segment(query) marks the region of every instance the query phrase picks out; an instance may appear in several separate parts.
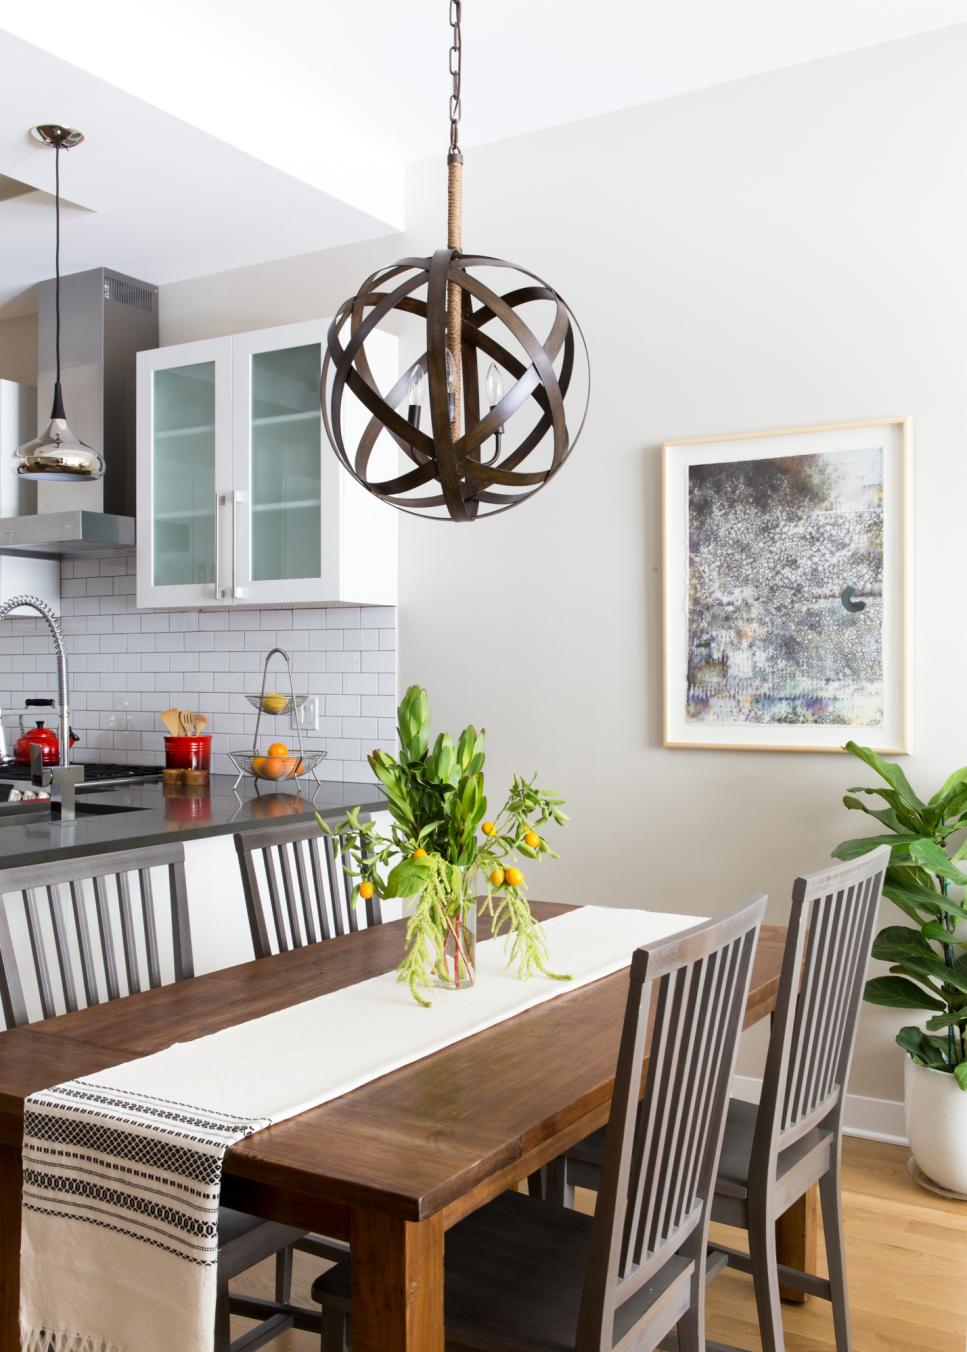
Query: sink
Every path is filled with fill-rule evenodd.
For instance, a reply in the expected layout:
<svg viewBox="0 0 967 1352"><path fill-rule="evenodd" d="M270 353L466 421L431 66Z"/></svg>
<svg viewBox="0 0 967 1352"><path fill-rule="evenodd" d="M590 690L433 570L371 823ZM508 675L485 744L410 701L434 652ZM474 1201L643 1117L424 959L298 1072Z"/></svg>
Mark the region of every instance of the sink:
<svg viewBox="0 0 967 1352"><path fill-rule="evenodd" d="M75 818L117 814L138 811L137 807L127 804L109 803L94 801L88 794L78 794L75 799ZM50 803L50 817L52 821L61 821L60 803Z"/></svg>

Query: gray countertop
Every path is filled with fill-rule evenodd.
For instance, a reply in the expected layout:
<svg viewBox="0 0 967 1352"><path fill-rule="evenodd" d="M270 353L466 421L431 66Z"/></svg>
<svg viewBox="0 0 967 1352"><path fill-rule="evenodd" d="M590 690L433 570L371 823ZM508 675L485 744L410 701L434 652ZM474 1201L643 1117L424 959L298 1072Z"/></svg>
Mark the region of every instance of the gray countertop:
<svg viewBox="0 0 967 1352"><path fill-rule="evenodd" d="M76 821L65 823L46 821L0 826L0 869L30 864L59 855L82 855L124 849L134 849L175 839L184 841L234 832L240 829L312 817L317 811L326 818L340 818L351 806L374 812L385 806L385 797L375 784L303 781L301 785L257 790L254 780L244 780L235 795L232 776L213 775L207 790L175 788L156 783L144 783L104 790L86 789L79 795L80 809ZM85 803L98 811L83 813Z"/></svg>

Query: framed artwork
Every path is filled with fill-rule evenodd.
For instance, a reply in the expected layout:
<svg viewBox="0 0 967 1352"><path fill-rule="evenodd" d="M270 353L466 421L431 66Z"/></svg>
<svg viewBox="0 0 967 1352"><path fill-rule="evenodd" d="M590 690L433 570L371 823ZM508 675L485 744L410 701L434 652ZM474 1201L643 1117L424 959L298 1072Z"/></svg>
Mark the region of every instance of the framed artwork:
<svg viewBox="0 0 967 1352"><path fill-rule="evenodd" d="M910 419L888 419L671 442L663 444L664 738L665 746L770 750L837 751L850 738L882 752L908 753L909 629L908 531Z"/></svg>

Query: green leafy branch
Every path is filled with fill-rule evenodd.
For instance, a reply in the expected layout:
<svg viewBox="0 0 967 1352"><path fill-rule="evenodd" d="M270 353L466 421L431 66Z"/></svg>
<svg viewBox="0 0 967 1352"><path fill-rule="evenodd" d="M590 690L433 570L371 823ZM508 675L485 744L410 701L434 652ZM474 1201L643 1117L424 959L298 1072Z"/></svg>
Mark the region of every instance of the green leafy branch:
<svg viewBox="0 0 967 1352"><path fill-rule="evenodd" d="M854 859L885 843L891 847L891 861L886 873L884 893L916 927L888 926L876 937L871 955L890 964L889 975L868 980L864 998L871 1003L893 1008L922 1010L929 1015L924 1024L901 1027L896 1040L916 1063L954 1074L961 1087L967 1091L967 952L967 937L957 926L967 919L967 909L950 895L950 887L967 887L967 874L957 866L967 855L967 766L956 770L926 803L917 795L900 766L885 761L872 750L849 741L845 749L876 771L886 786L850 788L843 800L848 809L865 813L887 829L886 833L843 841L833 852L838 859Z"/></svg>
<svg viewBox="0 0 967 1352"><path fill-rule="evenodd" d="M437 978L446 980L446 944L457 945L457 963L465 958L459 947L462 915L475 879L482 876L488 885L482 908L491 916L493 935L507 934L507 961L523 979L539 973L556 980L570 979L549 969L545 932L530 910L520 859L559 858L542 833L548 825L564 827L568 821L561 796L536 784L536 775L528 779L515 775L508 796L492 821L486 820L484 732L468 725L456 741L441 732L431 747L429 703L425 689L415 686L408 689L398 708L399 758L377 749L368 760L385 793L392 824L388 836L354 810L335 829L319 818L321 830L332 836L345 868L355 882L353 898L402 898L410 903L404 958L397 974L421 1005L430 1003L419 993ZM469 946L465 955L468 971L474 966Z"/></svg>

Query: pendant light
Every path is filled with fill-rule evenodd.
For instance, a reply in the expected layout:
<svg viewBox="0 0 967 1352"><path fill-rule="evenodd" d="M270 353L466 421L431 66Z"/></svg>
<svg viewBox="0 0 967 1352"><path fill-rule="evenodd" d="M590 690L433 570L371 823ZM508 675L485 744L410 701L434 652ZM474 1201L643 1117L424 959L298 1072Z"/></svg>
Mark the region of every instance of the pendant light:
<svg viewBox="0 0 967 1352"><path fill-rule="evenodd" d="M55 281L56 371L50 422L38 437L19 447L14 453L17 474L25 479L47 481L89 481L99 479L104 474L104 462L100 454L81 441L71 429L65 415L61 382L60 246L60 153L81 143L84 138L80 131L52 124L46 124L32 128L32 134L45 145L55 150Z"/></svg>
<svg viewBox="0 0 967 1352"><path fill-rule="evenodd" d="M469 522L513 508L541 489L565 463L582 429L590 391L587 352L577 320L558 293L529 270L477 252L462 252L462 156L458 136L461 111L462 0L450 0L450 144L448 156L448 245L426 258L407 258L373 273L338 311L330 326L322 375L322 407L327 434L342 464L365 489L393 506L416 515ZM416 357L387 391L379 388L366 352L366 340L389 319L391 332L399 333L403 319L421 321ZM403 471L379 470L380 443L400 448L407 462ZM429 427L423 428L424 405L429 410Z"/></svg>

